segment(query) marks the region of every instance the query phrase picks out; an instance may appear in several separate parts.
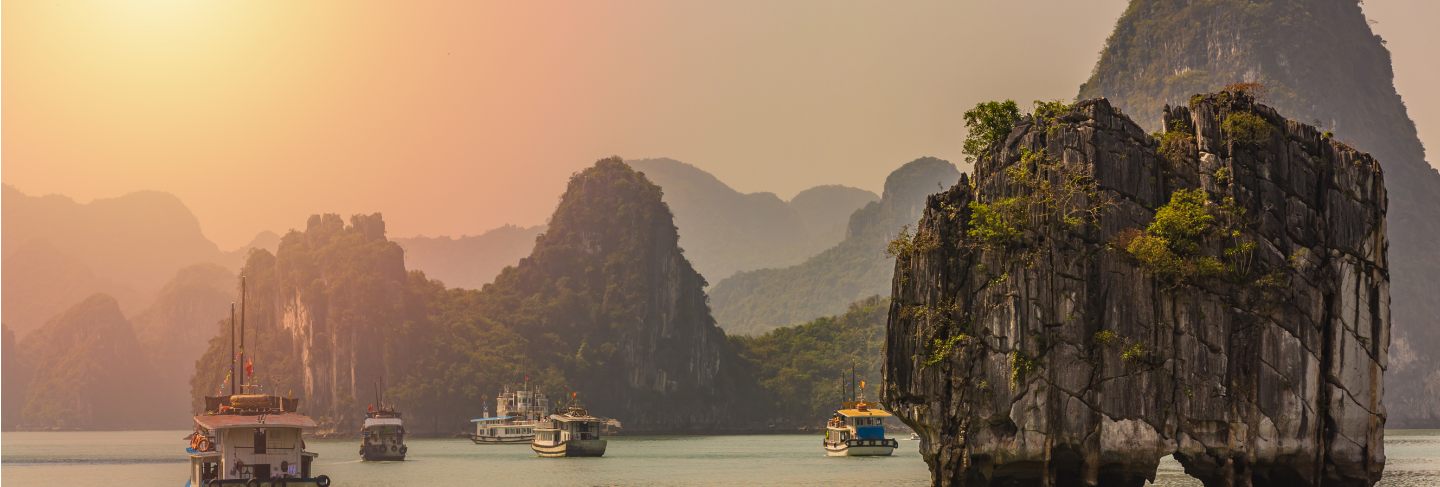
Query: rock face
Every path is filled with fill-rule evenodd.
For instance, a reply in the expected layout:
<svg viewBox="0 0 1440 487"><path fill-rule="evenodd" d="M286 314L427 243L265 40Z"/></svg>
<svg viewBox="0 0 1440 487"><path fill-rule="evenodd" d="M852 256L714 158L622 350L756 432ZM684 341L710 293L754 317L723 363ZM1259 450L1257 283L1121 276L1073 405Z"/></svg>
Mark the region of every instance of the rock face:
<svg viewBox="0 0 1440 487"><path fill-rule="evenodd" d="M424 315L406 308L408 278L401 247L386 239L384 222L380 214L352 216L348 224L336 214L311 215L304 231L290 231L282 240L275 254L260 249L251 253L240 274L247 278L247 299L242 304L245 311L245 347L247 360L254 361L254 376L247 379L270 393L293 394L302 400L302 410L317 420L323 433L357 431L367 405L373 403L374 385L397 374L400 331L410 315ZM214 330L207 352L197 361L190 394L197 404L206 396L226 391L225 378L229 368L229 328L224 320ZM213 310L215 319L224 318L228 310L222 307Z"/></svg>
<svg viewBox="0 0 1440 487"><path fill-rule="evenodd" d="M918 220L927 196L952 185L959 177L959 171L947 161L931 157L924 157L905 164L887 176L881 200L870 203L850 215L845 240L797 265L739 273L712 286L710 296L716 319L727 332L733 334L760 334L782 326L802 323L821 317L844 313L853 302L887 292L893 262L886 252L886 244L905 226L913 227Z"/></svg>
<svg viewBox="0 0 1440 487"><path fill-rule="evenodd" d="M1132 0L1104 49L1091 79L1079 89L1079 98L1105 97L1151 131L1161 121L1156 115L1164 104L1183 104L1192 93L1216 90L1230 83L1246 81L1265 85L1263 101L1298 121L1313 122L1384 163L1389 182L1388 238L1391 244L1394 339L1386 401L1391 407L1391 427L1440 428L1440 335L1440 254L1435 251L1440 235L1440 174L1428 163L1414 125L1395 86L1390 54L1363 14L1363 3L1352 0Z"/></svg>
<svg viewBox="0 0 1440 487"><path fill-rule="evenodd" d="M922 435L921 448L937 485L1140 485L1153 476L1159 459L1172 452L1204 485L1371 485L1379 478L1385 459L1382 442L1386 413L1381 401L1390 334L1385 189L1377 162L1306 125L1289 121L1240 92L1194 97L1189 107L1166 108L1163 144L1102 99L1079 102L1068 113L1049 120L1028 117L979 161L975 176L929 199L912 248L897 258L889 323L883 397L891 408ZM1203 236L1172 260L1156 259L1135 241L1180 234L1171 229L1184 195L1202 195L1206 206L1191 215L1224 230ZM1016 201L1039 204L1007 221L1000 209ZM1082 190L1066 195L1066 179Z"/></svg>

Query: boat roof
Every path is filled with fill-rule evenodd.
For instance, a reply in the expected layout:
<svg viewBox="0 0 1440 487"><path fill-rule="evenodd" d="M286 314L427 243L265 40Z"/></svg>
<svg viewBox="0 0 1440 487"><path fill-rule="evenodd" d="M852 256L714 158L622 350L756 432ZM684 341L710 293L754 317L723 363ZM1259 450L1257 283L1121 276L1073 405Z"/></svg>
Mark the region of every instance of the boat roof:
<svg viewBox="0 0 1440 487"><path fill-rule="evenodd" d="M890 417L894 415L880 409L868 408L863 410L859 409L842 409L837 411L838 414L848 417Z"/></svg>
<svg viewBox="0 0 1440 487"><path fill-rule="evenodd" d="M384 417L378 418L372 417L364 420L362 428L367 428L375 426L403 426L403 422L400 418Z"/></svg>
<svg viewBox="0 0 1440 487"><path fill-rule="evenodd" d="M211 430L250 427L299 428L314 428L318 426L312 418L296 413L287 412L281 413L248 415L236 414L211 414L195 416L194 420L199 426Z"/></svg>
<svg viewBox="0 0 1440 487"><path fill-rule="evenodd" d="M569 422L601 422L599 418L593 416L585 415L557 414L552 414L550 418L558 421Z"/></svg>
<svg viewBox="0 0 1440 487"><path fill-rule="evenodd" d="M474 422L493 421L513 419L515 416L499 416L495 417L476 418L469 421Z"/></svg>

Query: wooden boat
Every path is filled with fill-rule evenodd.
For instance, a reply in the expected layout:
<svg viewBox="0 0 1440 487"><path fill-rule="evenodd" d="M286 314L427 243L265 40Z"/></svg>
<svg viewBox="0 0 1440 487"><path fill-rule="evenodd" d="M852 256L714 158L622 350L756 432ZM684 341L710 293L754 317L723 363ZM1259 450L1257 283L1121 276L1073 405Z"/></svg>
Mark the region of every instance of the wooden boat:
<svg viewBox="0 0 1440 487"><path fill-rule="evenodd" d="M565 412L551 415L548 421L535 429L535 437L531 444L533 450L541 457L549 458L568 457L599 457L604 455L608 442L600 437L604 420L590 415L587 410L573 403Z"/></svg>

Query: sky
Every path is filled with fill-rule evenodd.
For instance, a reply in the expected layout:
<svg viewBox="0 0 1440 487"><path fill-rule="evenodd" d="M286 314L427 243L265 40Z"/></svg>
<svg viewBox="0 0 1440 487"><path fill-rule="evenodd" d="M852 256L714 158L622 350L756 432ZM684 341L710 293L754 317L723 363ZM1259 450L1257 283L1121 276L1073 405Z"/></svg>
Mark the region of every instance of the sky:
<svg viewBox="0 0 1440 487"><path fill-rule="evenodd" d="M816 184L844 184L879 192L886 174L909 160L928 155L961 162L962 111L985 99L1070 99L1089 74L1124 0L940 0L905 2L822 0L644 0L617 2L531 1L249 1L129 0L97 2L3 2L0 87L0 179L28 194L60 193L84 201L148 189L175 193L196 213L207 236L224 248L240 247L259 231L298 228L311 213L384 212L391 236L476 234L504 224L539 225L551 214L569 176L603 157L669 157L696 164L742 192L771 191L785 198ZM1440 148L1440 93L1440 69L1433 60L1433 19L1440 18L1440 3L1427 0L1368 0L1365 8L1393 52L1398 86L1427 146Z"/></svg>

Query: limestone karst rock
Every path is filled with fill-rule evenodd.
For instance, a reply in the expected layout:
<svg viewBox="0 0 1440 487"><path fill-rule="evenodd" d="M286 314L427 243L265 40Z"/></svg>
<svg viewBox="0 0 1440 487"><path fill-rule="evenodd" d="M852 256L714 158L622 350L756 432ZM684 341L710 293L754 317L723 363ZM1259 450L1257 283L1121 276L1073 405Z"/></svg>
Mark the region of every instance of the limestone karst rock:
<svg viewBox="0 0 1440 487"><path fill-rule="evenodd" d="M1153 138L1103 99L1084 100L1053 119L1028 117L977 163L974 176L931 198L911 247L897 257L887 342L884 395L887 404L922 436L921 448L937 485L1079 485L1138 486L1154 476L1158 460L1171 453L1204 485L1372 485L1384 467L1382 394L1390 333L1385 187L1378 162L1309 126L1286 119L1242 92L1193 97L1189 107L1166 108L1163 137Z"/></svg>
<svg viewBox="0 0 1440 487"><path fill-rule="evenodd" d="M1262 102L1301 122L1311 123L1384 163L1388 181L1388 236L1392 274L1394 352L1388 373L1387 404L1391 404L1391 427L1412 428L1440 428L1440 328L1440 253L1435 252L1440 236L1440 172L1426 162L1425 150L1396 85L1389 50L1367 20L1362 3L1354 0L1131 0L1102 53L1091 78L1079 90L1079 98L1105 97L1150 131L1158 127L1160 106L1183 103L1193 93L1215 90L1234 82L1256 82L1263 86Z"/></svg>

